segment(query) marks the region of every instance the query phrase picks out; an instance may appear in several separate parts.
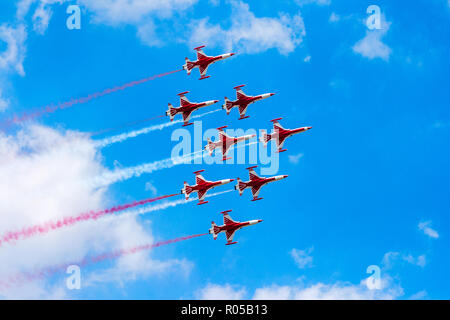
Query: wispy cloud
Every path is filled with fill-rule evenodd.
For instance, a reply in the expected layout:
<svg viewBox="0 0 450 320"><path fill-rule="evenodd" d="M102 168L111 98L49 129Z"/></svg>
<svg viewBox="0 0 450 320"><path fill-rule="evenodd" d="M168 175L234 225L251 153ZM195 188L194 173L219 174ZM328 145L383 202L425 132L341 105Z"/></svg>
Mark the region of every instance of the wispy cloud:
<svg viewBox="0 0 450 320"><path fill-rule="evenodd" d="M300 6L308 5L311 4L315 4L321 6L327 6L331 4L331 0L295 0L296 3Z"/></svg>
<svg viewBox="0 0 450 320"><path fill-rule="evenodd" d="M208 18L192 21L191 25L192 33L189 40L190 46L195 46L199 44L206 44L210 46L219 46L229 51L237 51L240 53L258 53L273 48L277 49L280 53L286 55L294 51L297 46L302 42L305 35L305 29L303 20L300 14L293 16L286 14L280 14L279 18L258 17L251 11L249 5L241 1L231 1L232 10L230 27L225 29L219 24L210 23Z"/></svg>
<svg viewBox="0 0 450 320"><path fill-rule="evenodd" d="M392 52L391 48L382 41L383 37L387 34L391 23L386 21L384 16L382 14L381 23L381 30L367 30L365 37L357 42L352 48L354 52L363 56L369 59L381 58L383 60L388 61Z"/></svg>
<svg viewBox="0 0 450 320"><path fill-rule="evenodd" d="M382 286L380 290L372 290L367 287L365 283L366 278L358 284L353 284L346 282L338 282L327 284L320 282L306 286L302 284L286 285L281 285L275 284L254 289L253 294L248 294L247 288L241 286L226 284L222 285L214 284L209 284L195 293L196 298L201 299L241 299L268 300L372 300L376 299L383 300L391 300L400 297L404 294L403 290L399 285L395 284L391 278L385 277L382 281Z"/></svg>
<svg viewBox="0 0 450 320"><path fill-rule="evenodd" d="M5 201L0 201L0 232L15 229L41 222L74 215L87 210L107 207L114 199L108 198L107 188L94 188L86 184L86 180L103 172L102 160L92 142L86 135L71 131L59 131L41 126L30 126L22 129L15 135L0 134L0 193ZM121 219L105 219L104 223L89 222L69 228L61 232L53 232L41 237L21 241L12 246L3 246L0 255L0 278L3 279L9 275L51 265L57 265L70 261L80 261L89 254L101 251L105 248L124 247L128 243L152 243L153 239L150 228L143 228L131 214ZM66 293L63 282L56 288L50 288L46 278L11 290L0 289L0 298L62 298ZM155 266L157 273L166 262L151 259L147 253L144 257L146 267ZM122 264L117 263L117 268L122 270Z"/></svg>
<svg viewBox="0 0 450 320"><path fill-rule="evenodd" d="M431 228L431 221L427 221L425 222L420 222L418 225L419 230L423 231L424 234L432 238L437 239L439 238L439 233L435 230Z"/></svg>
<svg viewBox="0 0 450 320"><path fill-rule="evenodd" d="M197 291L195 294L196 299L205 300L243 300L246 294L246 289L228 284L222 285L212 284L210 283L203 288Z"/></svg>
<svg viewBox="0 0 450 320"><path fill-rule="evenodd" d="M313 258L311 254L314 249L313 247L303 250L301 250L293 248L290 252L290 254L294 260L298 268L302 269L309 268L313 266Z"/></svg>
<svg viewBox="0 0 450 320"><path fill-rule="evenodd" d="M337 22L341 20L341 16L338 14L334 12L332 12L329 18L329 22Z"/></svg>
<svg viewBox="0 0 450 320"><path fill-rule="evenodd" d="M25 74L23 63L26 53L26 49L25 42L27 38L27 34L25 26L21 24L14 27L7 24L2 24L0 27L0 41L6 42L6 49L0 53L0 70L7 71L16 71L19 75L24 76Z"/></svg>
<svg viewBox="0 0 450 320"><path fill-rule="evenodd" d="M303 153L298 153L300 154L293 155L289 155L288 158L289 162L293 164L298 164L300 160L304 155Z"/></svg>
<svg viewBox="0 0 450 320"><path fill-rule="evenodd" d="M415 256L409 253L408 254L399 252L387 252L383 257L382 261L383 265L386 270L392 269L396 263L403 262L423 268L427 265L427 259L425 254L420 254L422 255Z"/></svg>
<svg viewBox="0 0 450 320"><path fill-rule="evenodd" d="M3 91L1 87L0 90L0 112L1 112L7 109L9 105L9 100L3 96Z"/></svg>

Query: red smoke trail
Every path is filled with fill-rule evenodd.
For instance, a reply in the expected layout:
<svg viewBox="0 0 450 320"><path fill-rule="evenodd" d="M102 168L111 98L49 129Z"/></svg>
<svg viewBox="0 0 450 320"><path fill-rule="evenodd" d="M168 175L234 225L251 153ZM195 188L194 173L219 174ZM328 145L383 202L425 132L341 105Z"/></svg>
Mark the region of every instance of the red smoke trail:
<svg viewBox="0 0 450 320"><path fill-rule="evenodd" d="M58 273L64 273L69 265L76 265L80 267L84 267L105 261L117 259L121 257L153 249L159 247L179 242L207 235L209 234L207 233L181 237L173 239L158 242L151 244L141 245L115 251L88 258L86 258L80 262L68 263L56 266L48 267L32 273L20 273L10 277L4 281L0 281L0 287L4 287L9 288L13 285L19 285L28 282L44 278L45 277L49 277Z"/></svg>
<svg viewBox="0 0 450 320"><path fill-rule="evenodd" d="M55 221L46 222L42 224L24 228L19 231L8 232L0 238L0 244L27 238L40 234L44 234L52 230L57 230L61 228L70 226L83 221L95 220L105 215L109 215L138 206L179 195L177 194L163 196L136 201L128 204L120 205L111 208L98 211L92 211L75 216L71 216Z"/></svg>
<svg viewBox="0 0 450 320"><path fill-rule="evenodd" d="M88 102L94 99L131 87L169 75L183 70L181 69L156 75L139 80L130 82L123 85L110 88L106 89L102 91L96 92L87 96L56 104L57 105L52 104L41 108L37 110L32 113L23 113L20 117L16 116L3 122L1 127L6 127L43 116L44 114L53 113L58 110L65 109L77 104L83 104Z"/></svg>

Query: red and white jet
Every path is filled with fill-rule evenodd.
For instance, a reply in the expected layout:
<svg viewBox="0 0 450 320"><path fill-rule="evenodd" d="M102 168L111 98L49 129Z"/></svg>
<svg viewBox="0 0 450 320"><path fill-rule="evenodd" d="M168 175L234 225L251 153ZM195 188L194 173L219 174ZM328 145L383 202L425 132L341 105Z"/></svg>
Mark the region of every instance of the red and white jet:
<svg viewBox="0 0 450 320"><path fill-rule="evenodd" d="M183 65L183 69L186 70L189 76L193 68L198 67L200 72L201 78L200 76L199 80L205 79L211 77L206 75L207 70L210 65L216 62L230 57L236 54L234 53L229 53L223 54L216 56L207 56L201 49L206 46L201 46L193 49L197 51L197 61L190 61L186 56L185 60L185 64Z"/></svg>
<svg viewBox="0 0 450 320"><path fill-rule="evenodd" d="M245 115L246 111L249 105L255 102L275 95L275 93L267 93L259 95L253 96L249 96L244 93L241 88L246 85L240 85L233 88L236 90L236 100L231 101L225 96L225 101L222 108L226 110L227 116L234 107L238 107L239 112L240 116L239 120L241 120L250 117Z"/></svg>
<svg viewBox="0 0 450 320"><path fill-rule="evenodd" d="M180 96L180 107L174 107L169 102L168 106L168 110L166 111L166 115L170 117L170 121L173 121L175 115L181 112L184 122L183 126L193 125L189 122L192 112L200 108L204 107L209 106L218 102L218 100L211 100L199 103L191 102L184 95L190 92L188 91L177 94Z"/></svg>
<svg viewBox="0 0 450 320"><path fill-rule="evenodd" d="M219 233L224 232L226 233L227 242L226 245L236 244L238 242L233 242L233 238L236 231L244 227L245 227L257 224L264 220L252 220L244 222L233 221L231 217L227 214L233 210L228 210L222 212L224 219L224 224L221 226L217 226L213 220L212 225L213 226L209 229L209 233L213 235L214 240L216 240Z"/></svg>
<svg viewBox="0 0 450 320"><path fill-rule="evenodd" d="M294 129L286 129L281 126L278 121L283 118L272 119L273 125L273 132L270 134L263 132L260 138L261 141L265 147L269 141L273 139L276 141L276 145L279 153L286 151L288 149L282 149L286 138L296 134L310 130L312 127L310 126L306 127L302 127Z"/></svg>
<svg viewBox="0 0 450 320"><path fill-rule="evenodd" d="M237 178L237 185L235 186L235 190L238 190L241 196L246 188L251 188L251 191L254 198L250 201L255 201L263 199L258 197L261 187L271 182L272 182L284 179L289 175L281 175L269 177L261 177L257 175L253 169L257 167L257 166L247 168L249 171L249 176L250 180L246 182L241 181L240 178Z"/></svg>
<svg viewBox="0 0 450 320"><path fill-rule="evenodd" d="M236 137L231 137L227 135L223 129L227 128L227 126L223 126L216 129L219 131L219 137L218 141L214 142L208 137L208 144L203 148L209 152L210 157L215 149L221 149L222 154L223 156L222 161L227 161L225 160L231 159L226 156L231 146L236 144L239 142L249 140L257 135L254 134Z"/></svg>
<svg viewBox="0 0 450 320"><path fill-rule="evenodd" d="M198 205L205 204L209 202L204 200L207 191L218 186L225 185L235 180L233 179L227 179L215 181L209 181L204 178L201 174L205 170L200 170L193 173L196 175L196 184L192 186L188 185L188 183L184 181L184 186L180 193L185 194L185 199L188 200L189 196L192 192L197 192L199 201Z"/></svg>

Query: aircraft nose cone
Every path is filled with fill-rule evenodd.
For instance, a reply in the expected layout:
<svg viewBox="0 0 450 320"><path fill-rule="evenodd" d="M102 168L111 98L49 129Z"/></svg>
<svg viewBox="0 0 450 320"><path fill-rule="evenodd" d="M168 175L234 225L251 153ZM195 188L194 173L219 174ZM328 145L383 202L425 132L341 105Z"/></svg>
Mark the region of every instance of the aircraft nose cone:
<svg viewBox="0 0 450 320"><path fill-rule="evenodd" d="M215 104L216 103L220 101L219 100L213 100Z"/></svg>
<svg viewBox="0 0 450 320"><path fill-rule="evenodd" d="M312 129L312 126L308 126L310 127L307 127L307 131L308 130Z"/></svg>
<svg viewBox="0 0 450 320"><path fill-rule="evenodd" d="M288 177L288 175L283 175L283 179Z"/></svg>
<svg viewBox="0 0 450 320"><path fill-rule="evenodd" d="M230 56L232 56L236 54L237 53L230 53Z"/></svg>
<svg viewBox="0 0 450 320"><path fill-rule="evenodd" d="M259 223L263 221L264 220L259 219L258 222Z"/></svg>
<svg viewBox="0 0 450 320"><path fill-rule="evenodd" d="M275 93L270 93L270 97L271 96L275 95Z"/></svg>
<svg viewBox="0 0 450 320"><path fill-rule="evenodd" d="M231 182L235 181L235 179L229 179L229 182Z"/></svg>

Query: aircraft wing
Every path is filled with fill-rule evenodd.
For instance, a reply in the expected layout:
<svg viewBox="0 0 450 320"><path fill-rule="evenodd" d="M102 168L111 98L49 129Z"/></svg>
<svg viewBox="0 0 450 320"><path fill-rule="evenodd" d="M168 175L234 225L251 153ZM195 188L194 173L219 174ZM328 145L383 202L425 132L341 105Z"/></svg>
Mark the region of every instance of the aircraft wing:
<svg viewBox="0 0 450 320"><path fill-rule="evenodd" d="M277 137L276 142L278 148L281 149L283 148L284 143L286 139L286 136L285 136L281 138L279 137Z"/></svg>
<svg viewBox="0 0 450 320"><path fill-rule="evenodd" d="M199 201L203 201L206 195L207 191L206 189L202 190L199 190L198 193L198 197Z"/></svg>
<svg viewBox="0 0 450 320"><path fill-rule="evenodd" d="M226 225L233 224L236 222L229 216L231 215L225 214L224 217L224 224Z"/></svg>
<svg viewBox="0 0 450 320"><path fill-rule="evenodd" d="M245 116L246 111L248 107L248 104L244 105L239 105L239 113L241 118Z"/></svg>
<svg viewBox="0 0 450 320"><path fill-rule="evenodd" d="M201 65L199 67L201 77L204 77L205 76L208 69L209 65L208 65L205 67Z"/></svg>
<svg viewBox="0 0 450 320"><path fill-rule="evenodd" d="M255 169L250 169L249 172L249 179L252 180L258 179L260 178L256 173L254 170Z"/></svg>
<svg viewBox="0 0 450 320"><path fill-rule="evenodd" d="M248 97L243 91L241 88L242 87L236 87L236 96L238 100L243 98L247 98Z"/></svg>
<svg viewBox="0 0 450 320"><path fill-rule="evenodd" d="M222 154L225 155L226 155L233 143L227 141L232 138L228 136L223 130L219 130L219 138L221 143L222 149Z"/></svg>
<svg viewBox="0 0 450 320"><path fill-rule="evenodd" d="M180 94L180 106L185 106L190 104L189 100L186 98L184 94Z"/></svg>
<svg viewBox="0 0 450 320"><path fill-rule="evenodd" d="M226 234L227 242L230 243L233 241L233 238L236 231L236 229L231 231L226 231Z"/></svg>
<svg viewBox="0 0 450 320"><path fill-rule="evenodd" d="M251 190L253 197L256 198L258 197L261 187L262 186L254 186L256 187L252 187Z"/></svg>
<svg viewBox="0 0 450 320"><path fill-rule="evenodd" d="M272 120L273 122L273 127L274 131L282 130L284 129L281 125L277 120Z"/></svg>
<svg viewBox="0 0 450 320"><path fill-rule="evenodd" d="M223 143L222 146L222 153L224 156L227 155L228 152L233 144L231 143Z"/></svg>
<svg viewBox="0 0 450 320"><path fill-rule="evenodd" d="M203 52L204 51L200 49L202 48L198 49L196 49L197 53L197 59L200 60L207 58L209 57Z"/></svg>
<svg viewBox="0 0 450 320"><path fill-rule="evenodd" d="M196 184L202 184L206 182L206 180L200 173L196 173Z"/></svg>
<svg viewBox="0 0 450 320"><path fill-rule="evenodd" d="M192 112L194 111L192 110L188 110L190 111L184 111L182 114L183 120L184 122L188 122L190 120Z"/></svg>

